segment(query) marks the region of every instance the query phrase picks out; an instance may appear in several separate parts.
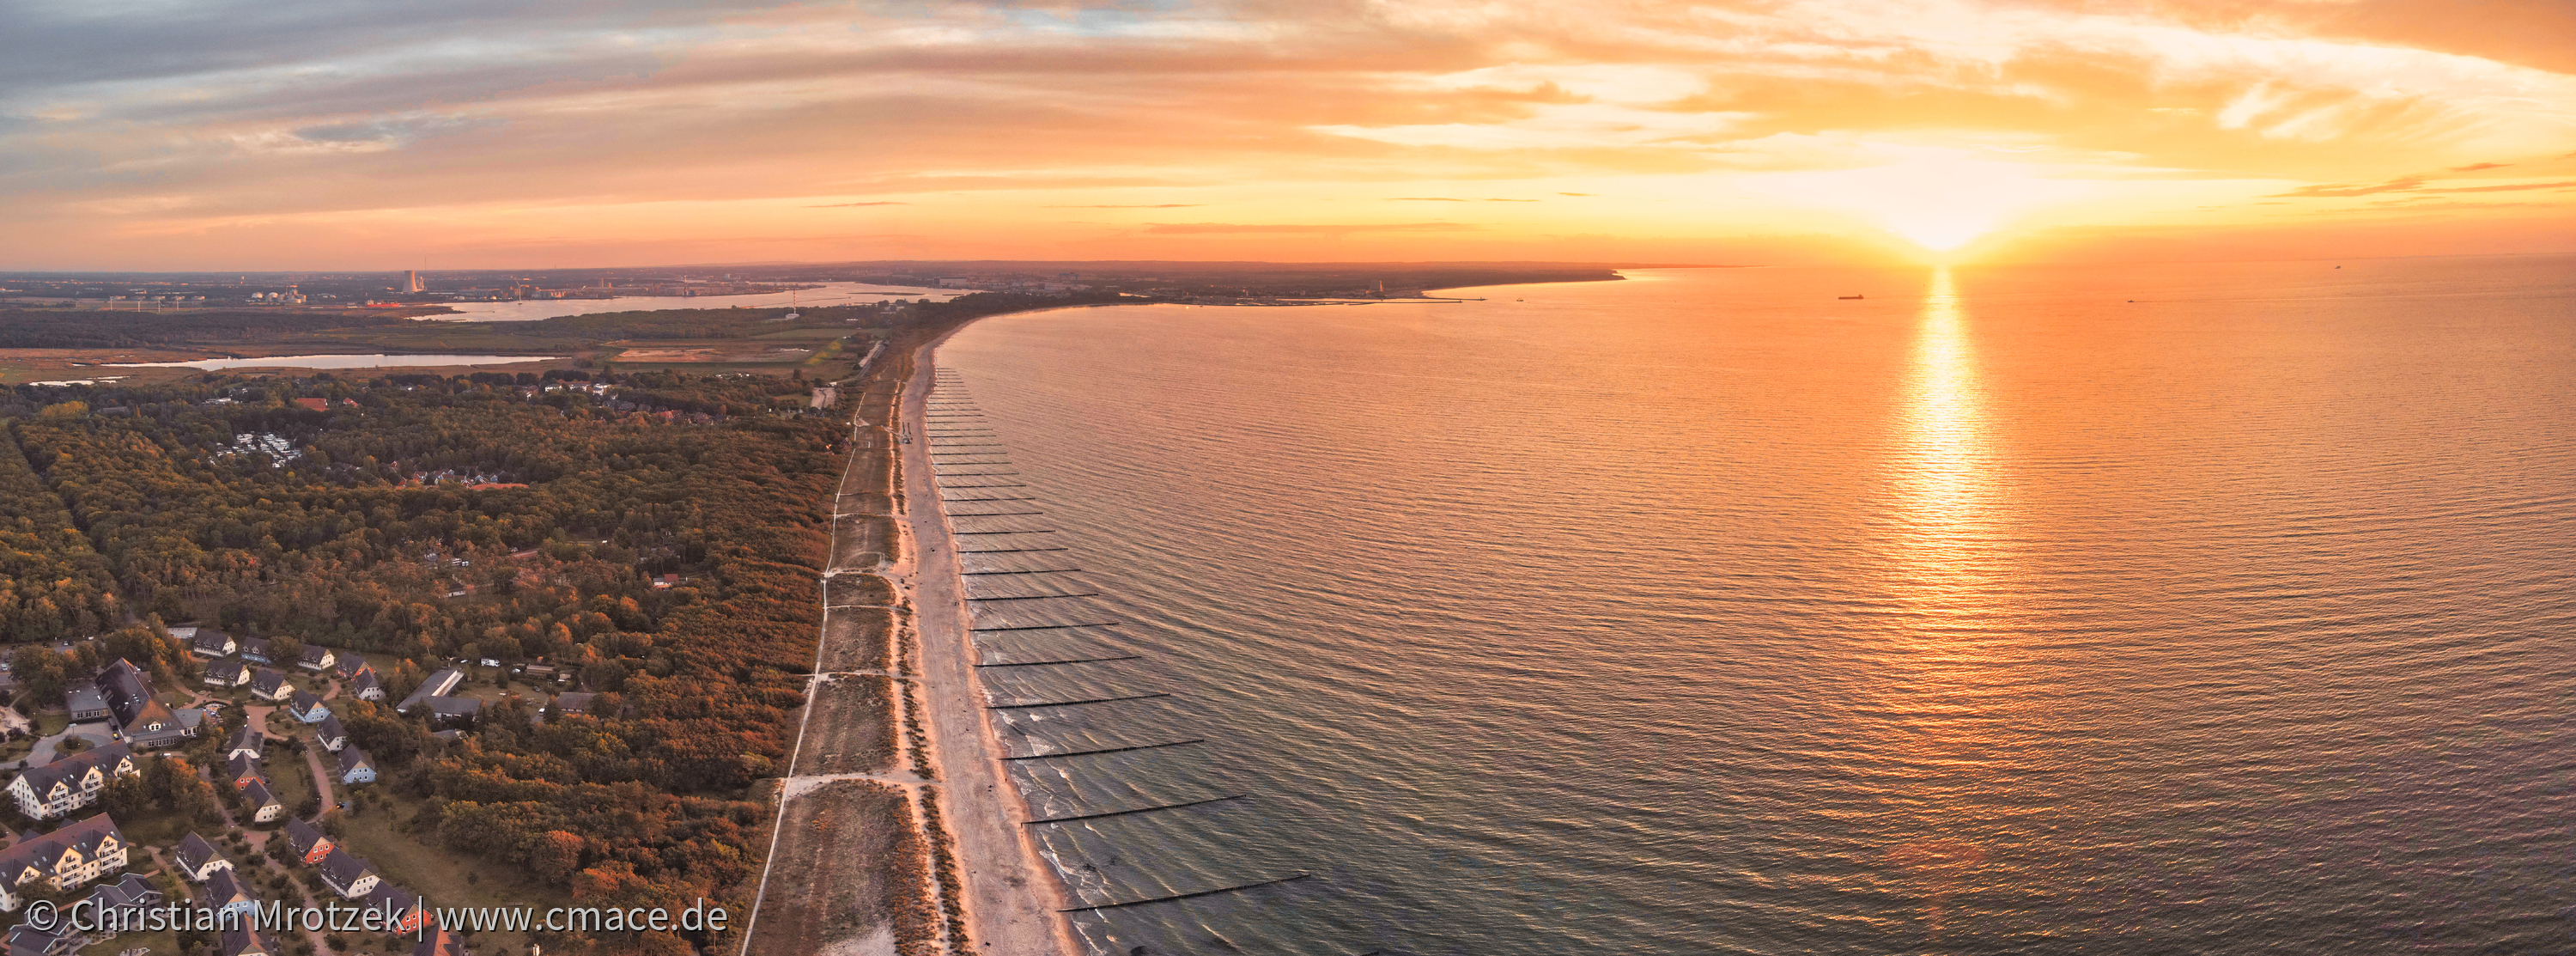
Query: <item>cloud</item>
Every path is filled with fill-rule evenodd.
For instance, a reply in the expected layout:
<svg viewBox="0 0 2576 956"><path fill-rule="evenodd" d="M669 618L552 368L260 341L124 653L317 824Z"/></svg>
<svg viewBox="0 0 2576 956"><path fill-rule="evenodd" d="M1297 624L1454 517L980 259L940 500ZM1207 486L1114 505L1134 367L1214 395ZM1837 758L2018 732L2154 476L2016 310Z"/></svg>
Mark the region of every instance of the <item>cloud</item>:
<svg viewBox="0 0 2576 956"><path fill-rule="evenodd" d="M2272 198L2356 197L2383 193L2415 191L2425 185L2426 179L2420 176L2408 176L2373 184L2326 184L2306 186L2280 193L2272 194Z"/></svg>
<svg viewBox="0 0 2576 956"><path fill-rule="evenodd" d="M866 201L858 202L816 205L809 205L802 208L841 208L910 205L911 203L900 201Z"/></svg>
<svg viewBox="0 0 2576 956"><path fill-rule="evenodd" d="M2576 186L2576 181L2439 187L2429 185L2426 176L2406 176L2374 184L2332 184L2312 185L2273 195L2268 198L2307 198L2354 197L2392 193L2435 194L2507 192L2562 189ZM2478 164L2475 168L2497 168L2508 164Z"/></svg>
<svg viewBox="0 0 2576 956"><path fill-rule="evenodd" d="M904 249L1049 255L1150 234L1129 226L1015 221L1031 208L1223 208L1246 227L1307 215L1328 199L1405 193L1394 201L1495 202L1613 187L1606 202L1514 211L1518 227L1280 227L1279 238L1380 235L1399 254L1501 255L1503 236L1647 237L1673 228L1656 217L1688 210L1698 228L1754 234L1802 221L1802 212L1739 202L1753 173L1867 169L1919 148L2007 153L2058 180L2105 184L2092 216L2241 203L2253 183L2306 183L2290 199L2422 194L2450 189L2547 194L2544 187L2448 179L2565 153L2576 132L2576 7L2554 0L2514 0L2467 18L2429 0L2277 4L2252 17L2241 0L2106 4L2093 0L1602 0L1575 10L1552 0L1235 0L1107 5L656 0L563 6L475 0L308 4L237 0L145 5L45 1L0 5L0 220L0 263L86 261L107 267L193 245L229 255L396 257L423 242L506 249L514 236L628 249L664 240L704 252L734 234L780 258L816 220L793 210L816 196L972 194ZM1087 201L1183 188L1203 202L1123 205ZM845 258L860 240L818 236L813 255Z"/></svg>
<svg viewBox="0 0 2576 956"><path fill-rule="evenodd" d="M2424 189L2425 193L2477 193L2556 189L2576 187L2576 181L2560 181L2556 182L2521 184L2506 184L2472 187L2456 187Z"/></svg>
<svg viewBox="0 0 2576 956"><path fill-rule="evenodd" d="M1481 230L1482 226L1447 222L1416 222L1379 224L1240 224L1218 223L1156 223L1148 225L1147 233L1160 234L1338 234L1368 232L1452 232Z"/></svg>

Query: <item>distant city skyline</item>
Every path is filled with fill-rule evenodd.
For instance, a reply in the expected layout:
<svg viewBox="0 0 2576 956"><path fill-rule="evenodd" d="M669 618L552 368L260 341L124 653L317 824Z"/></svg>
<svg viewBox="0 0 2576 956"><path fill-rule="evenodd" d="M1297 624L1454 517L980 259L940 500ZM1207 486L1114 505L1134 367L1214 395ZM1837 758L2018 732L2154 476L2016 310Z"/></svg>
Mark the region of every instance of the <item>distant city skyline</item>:
<svg viewBox="0 0 2576 956"><path fill-rule="evenodd" d="M0 198L0 270L334 270L424 262L455 269L633 266L756 260L994 259L1519 260L1737 263L2287 258L2576 252L2576 7L2538 0L2460 7L2417 0L2259 5L2183 0L2118 11L2072 0L2020 2L1201 3L1140 8L645 3L574 10L405 2L325 10L219 0L139 18L115 9L13 4L0 19Z"/></svg>

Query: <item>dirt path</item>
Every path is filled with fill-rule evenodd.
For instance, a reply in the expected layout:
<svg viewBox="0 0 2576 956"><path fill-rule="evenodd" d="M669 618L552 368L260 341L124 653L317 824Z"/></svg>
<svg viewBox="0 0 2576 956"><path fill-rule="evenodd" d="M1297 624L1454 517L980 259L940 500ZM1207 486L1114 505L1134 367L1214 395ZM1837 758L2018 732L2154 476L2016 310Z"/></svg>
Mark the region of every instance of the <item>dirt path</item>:
<svg viewBox="0 0 2576 956"><path fill-rule="evenodd" d="M309 768L312 774L323 812L328 812L336 806L331 776L321 757L324 751L316 739L307 738L304 753Z"/></svg>
<svg viewBox="0 0 2576 956"><path fill-rule="evenodd" d="M911 582L925 703L947 822L955 836L971 931L980 948L1013 956L1074 952L1069 923L1056 912L1068 905L1053 873L1043 865L1021 822L1030 816L1016 789L1003 780L998 746L987 723L984 697L974 671L963 590L950 530L933 477L927 440L920 437L901 446L906 522L916 571ZM901 397L901 418L911 435L923 437L923 410L934 380L933 342L916 352L914 372Z"/></svg>

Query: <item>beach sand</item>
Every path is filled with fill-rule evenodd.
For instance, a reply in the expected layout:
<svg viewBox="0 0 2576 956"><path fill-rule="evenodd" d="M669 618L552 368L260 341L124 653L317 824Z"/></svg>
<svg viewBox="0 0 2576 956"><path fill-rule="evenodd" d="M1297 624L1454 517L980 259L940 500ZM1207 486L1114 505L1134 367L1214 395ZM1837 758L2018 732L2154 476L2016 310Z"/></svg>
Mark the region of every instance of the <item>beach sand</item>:
<svg viewBox="0 0 2576 956"><path fill-rule="evenodd" d="M1043 863L1020 821L1031 818L1027 806L1002 773L999 744L988 721L984 694L975 672L966 605L950 529L933 476L926 439L900 446L907 546L902 550L913 567L912 598L921 657L919 677L930 724L933 756L965 886L965 908L976 950L1013 956L1076 953L1069 922L1058 911L1070 905L1054 871ZM915 436L923 435L923 409L934 380L935 340L915 351L912 372L902 394L900 414Z"/></svg>

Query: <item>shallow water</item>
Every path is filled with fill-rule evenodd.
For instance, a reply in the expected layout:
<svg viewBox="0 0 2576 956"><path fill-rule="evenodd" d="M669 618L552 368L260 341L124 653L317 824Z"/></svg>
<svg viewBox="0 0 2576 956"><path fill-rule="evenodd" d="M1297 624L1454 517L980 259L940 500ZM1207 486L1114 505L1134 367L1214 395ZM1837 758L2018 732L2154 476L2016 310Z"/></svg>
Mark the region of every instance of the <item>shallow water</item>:
<svg viewBox="0 0 2576 956"><path fill-rule="evenodd" d="M442 303L459 314L424 316L424 321L499 322L535 321L559 317L635 311L690 309L764 308L799 306L816 308L901 300L931 299L944 302L964 292L842 282L816 283L814 288L772 293L695 296L631 296L612 299L534 299L499 302L464 302Z"/></svg>
<svg viewBox="0 0 2576 956"><path fill-rule="evenodd" d="M1014 765L1042 812L1063 815L1249 793L1250 800L1041 828L1088 904L1309 873L1306 882L1080 917L1095 952L1527 954L1589 953L2540 952L2576 950L2576 411L2576 260L2562 257L2129 267L1672 270L1620 282L1467 289L1479 303L1288 309L1118 307L985 319L941 350L1118 626L1077 637L1145 660L1014 678L1031 700L1145 687L1179 696L1064 710L1040 731L1074 741L1208 738L1208 745Z"/></svg>

